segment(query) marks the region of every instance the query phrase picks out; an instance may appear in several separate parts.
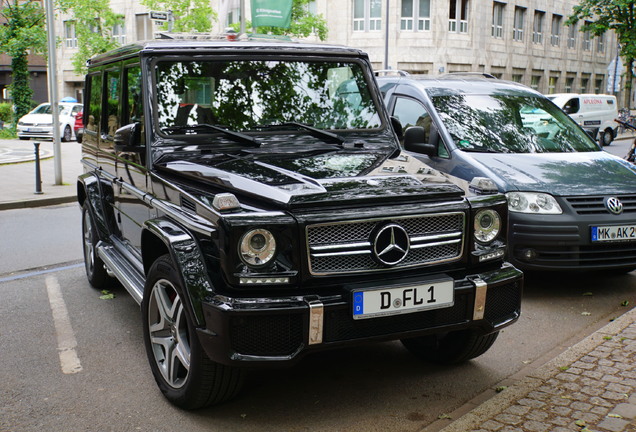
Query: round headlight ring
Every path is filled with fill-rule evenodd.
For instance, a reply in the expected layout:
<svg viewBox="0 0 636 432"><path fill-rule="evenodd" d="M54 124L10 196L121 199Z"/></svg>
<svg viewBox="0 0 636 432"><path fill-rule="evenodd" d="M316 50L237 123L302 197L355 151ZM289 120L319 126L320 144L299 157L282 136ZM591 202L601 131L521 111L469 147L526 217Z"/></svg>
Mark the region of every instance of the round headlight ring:
<svg viewBox="0 0 636 432"><path fill-rule="evenodd" d="M276 242L272 233L265 229L258 228L247 231L241 238L239 244L239 254L242 261L247 265L253 267L261 267L267 264L274 258L276 251Z"/></svg>
<svg viewBox="0 0 636 432"><path fill-rule="evenodd" d="M501 219L499 215L496 211L489 209L477 211L474 221L474 236L477 241L481 243L488 243L494 240L499 234L501 227Z"/></svg>

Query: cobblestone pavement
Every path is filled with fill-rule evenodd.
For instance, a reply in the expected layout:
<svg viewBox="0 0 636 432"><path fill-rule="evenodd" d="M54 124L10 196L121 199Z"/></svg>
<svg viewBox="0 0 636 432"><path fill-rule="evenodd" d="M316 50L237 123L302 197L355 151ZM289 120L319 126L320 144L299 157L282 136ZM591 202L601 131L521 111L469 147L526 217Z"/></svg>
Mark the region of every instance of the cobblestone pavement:
<svg viewBox="0 0 636 432"><path fill-rule="evenodd" d="M477 408L442 429L441 432L569 432L573 431L588 432L636 432L636 369L634 364L636 353L636 308L626 314L576 345L526 378L508 388L499 388L499 394L482 404Z"/></svg>

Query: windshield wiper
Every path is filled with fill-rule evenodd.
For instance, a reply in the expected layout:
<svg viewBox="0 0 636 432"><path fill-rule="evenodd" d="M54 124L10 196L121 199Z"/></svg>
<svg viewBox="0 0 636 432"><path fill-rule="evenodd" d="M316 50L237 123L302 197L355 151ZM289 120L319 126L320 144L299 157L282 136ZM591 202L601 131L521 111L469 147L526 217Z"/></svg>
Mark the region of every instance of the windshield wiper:
<svg viewBox="0 0 636 432"><path fill-rule="evenodd" d="M261 147L262 144L254 138L250 136L214 125L203 123L199 124L189 125L172 126L161 129L168 132L177 131L183 131L190 130L194 131L202 129L213 130L222 133L228 137L239 143L246 144L255 147Z"/></svg>
<svg viewBox="0 0 636 432"><path fill-rule="evenodd" d="M281 127L292 126L308 131L310 135L314 137L322 140L327 143L342 145L346 141L342 137L334 133L319 129L302 123L296 122L285 122L281 123L268 125L257 126L258 129L268 129Z"/></svg>

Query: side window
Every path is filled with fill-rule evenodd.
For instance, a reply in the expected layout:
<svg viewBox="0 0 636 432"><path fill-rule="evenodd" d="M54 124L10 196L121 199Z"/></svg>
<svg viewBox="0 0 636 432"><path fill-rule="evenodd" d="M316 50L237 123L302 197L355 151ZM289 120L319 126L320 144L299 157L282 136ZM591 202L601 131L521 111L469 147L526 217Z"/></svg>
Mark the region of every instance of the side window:
<svg viewBox="0 0 636 432"><path fill-rule="evenodd" d="M102 77L100 72L96 74L92 74L87 77L88 82L87 85L89 89L89 96L87 112L84 116L85 128L86 131L95 133L99 132L99 127L101 118L102 104Z"/></svg>
<svg viewBox="0 0 636 432"><path fill-rule="evenodd" d="M579 99L577 98L571 98L564 106L562 110L568 114L573 114L578 112L580 107L579 104Z"/></svg>
<svg viewBox="0 0 636 432"><path fill-rule="evenodd" d="M397 97L396 100L392 115L398 119L402 126L403 130L405 130L409 127L414 126L420 126L424 128L425 132L425 136L427 140L431 138L431 132L432 120L426 108L419 102L413 99L402 97ZM446 158L449 157L449 153L445 147L443 142L440 138L438 149L438 156Z"/></svg>
<svg viewBox="0 0 636 432"><path fill-rule="evenodd" d="M115 132L121 125L119 113L119 98L121 86L120 79L120 70L117 69L106 71L106 89L107 95L106 116L106 126L107 134L111 137L115 136Z"/></svg>
<svg viewBox="0 0 636 432"><path fill-rule="evenodd" d="M141 69L139 65L124 68L124 99L122 119L122 124L139 123L141 128L141 144L143 145L145 141L144 128L142 86L142 82Z"/></svg>

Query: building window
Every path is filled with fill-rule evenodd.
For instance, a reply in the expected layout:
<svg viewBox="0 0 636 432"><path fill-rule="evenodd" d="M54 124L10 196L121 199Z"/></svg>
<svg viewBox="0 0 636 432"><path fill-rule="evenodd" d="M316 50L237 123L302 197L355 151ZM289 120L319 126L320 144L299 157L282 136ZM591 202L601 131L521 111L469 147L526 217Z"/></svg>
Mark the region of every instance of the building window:
<svg viewBox="0 0 636 432"><path fill-rule="evenodd" d="M559 46L560 44L561 24L562 16L560 15L553 14L552 18L551 29L551 46Z"/></svg>
<svg viewBox="0 0 636 432"><path fill-rule="evenodd" d="M539 87L541 79L541 76L539 75L533 75L531 79L531 83L530 87L535 90L538 91L539 91Z"/></svg>
<svg viewBox="0 0 636 432"><path fill-rule="evenodd" d="M603 78L597 78L595 81L595 93L598 94L602 93L603 85Z"/></svg>
<svg viewBox="0 0 636 432"><path fill-rule="evenodd" d="M568 34L567 47L571 49L575 49L576 47L576 42L577 26L576 22L569 27Z"/></svg>
<svg viewBox="0 0 636 432"><path fill-rule="evenodd" d="M382 7L381 0L354 0L354 13L353 28L355 32L372 31L381 31L381 11Z"/></svg>
<svg viewBox="0 0 636 432"><path fill-rule="evenodd" d="M583 36L583 50L586 51L591 51L591 47L592 43L591 38L591 33L589 29L588 29L584 31ZM591 24L591 22L587 21L584 23L587 25Z"/></svg>
<svg viewBox="0 0 636 432"><path fill-rule="evenodd" d="M604 53L605 51L605 37L606 39L605 33L603 33L597 36L597 52L600 53Z"/></svg>
<svg viewBox="0 0 636 432"><path fill-rule="evenodd" d="M492 37L499 38L503 38L503 23L504 11L505 3L493 2L492 28L492 32L491 33Z"/></svg>
<svg viewBox="0 0 636 432"><path fill-rule="evenodd" d="M78 48L78 43L75 28L75 21L64 21L65 47L68 48Z"/></svg>
<svg viewBox="0 0 636 432"><path fill-rule="evenodd" d="M450 0L449 5L449 31L451 32L468 33L468 0Z"/></svg>
<svg viewBox="0 0 636 432"><path fill-rule="evenodd" d="M400 29L407 31L426 31L430 30L430 0L402 0L401 20ZM415 16L417 19L417 25L414 27Z"/></svg>
<svg viewBox="0 0 636 432"><path fill-rule="evenodd" d="M581 82L580 93L588 93L589 89L588 87L589 85L589 78L585 77L583 78L581 78Z"/></svg>
<svg viewBox="0 0 636 432"><path fill-rule="evenodd" d="M558 82L558 76L550 76L549 80L548 91L549 94L552 94L556 93L557 86Z"/></svg>
<svg viewBox="0 0 636 432"><path fill-rule="evenodd" d="M565 88L565 92L568 93L572 93L572 90L574 82L574 77L567 77L566 79Z"/></svg>
<svg viewBox="0 0 636 432"><path fill-rule="evenodd" d="M523 41L524 23L526 9L522 7L516 6L514 14L513 37L513 41Z"/></svg>
<svg viewBox="0 0 636 432"><path fill-rule="evenodd" d="M533 32L533 44L543 44L544 22L545 12L539 11L535 11L534 15Z"/></svg>
<svg viewBox="0 0 636 432"><path fill-rule="evenodd" d="M113 27L112 35L114 40L117 42L121 45L127 44L126 43L126 38L125 23L122 22L121 24L115 24Z"/></svg>
<svg viewBox="0 0 636 432"><path fill-rule="evenodd" d="M512 77L512 81L518 83L522 83L522 81L523 75L519 74L513 74Z"/></svg>

